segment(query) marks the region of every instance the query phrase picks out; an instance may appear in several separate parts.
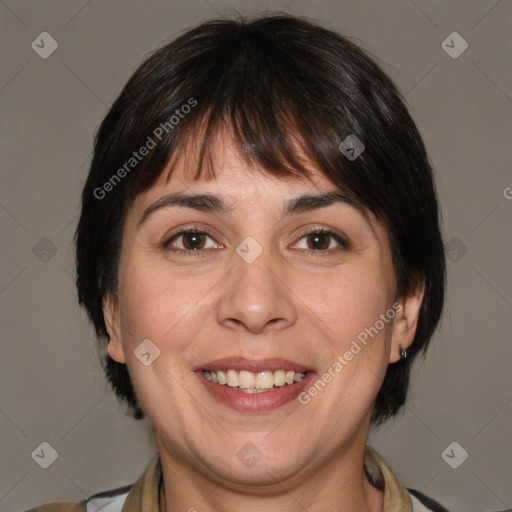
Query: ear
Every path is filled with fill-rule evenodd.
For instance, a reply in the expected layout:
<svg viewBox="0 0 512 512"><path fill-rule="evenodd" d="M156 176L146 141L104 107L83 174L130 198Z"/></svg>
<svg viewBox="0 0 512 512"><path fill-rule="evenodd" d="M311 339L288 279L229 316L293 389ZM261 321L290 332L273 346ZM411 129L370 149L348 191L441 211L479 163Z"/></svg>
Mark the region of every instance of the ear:
<svg viewBox="0 0 512 512"><path fill-rule="evenodd" d="M118 296L109 292L103 301L103 315L109 338L107 349L111 358L120 363L125 363L126 360L121 340L121 330L119 310L119 301Z"/></svg>
<svg viewBox="0 0 512 512"><path fill-rule="evenodd" d="M391 350L389 362L392 363L397 362L400 358L400 347L407 348L412 344L416 331L419 315L420 308L424 297L425 283L424 278L418 280L411 290L403 297L398 301L401 306L397 311L393 324L391 346Z"/></svg>

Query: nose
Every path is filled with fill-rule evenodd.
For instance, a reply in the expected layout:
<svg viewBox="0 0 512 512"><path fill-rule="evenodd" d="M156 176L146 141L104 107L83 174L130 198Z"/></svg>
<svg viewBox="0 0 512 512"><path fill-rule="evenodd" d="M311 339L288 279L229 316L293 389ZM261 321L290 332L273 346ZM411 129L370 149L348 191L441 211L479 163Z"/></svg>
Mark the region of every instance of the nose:
<svg viewBox="0 0 512 512"><path fill-rule="evenodd" d="M263 333L269 330L281 329L293 325L297 319L297 310L292 299L296 297L287 283L287 276L283 266L278 266L275 261L273 265L271 252L264 250L257 259L249 263L235 253L233 259L233 269L228 273L224 292L220 300L218 310L218 320L220 324L231 328L240 326L253 334Z"/></svg>

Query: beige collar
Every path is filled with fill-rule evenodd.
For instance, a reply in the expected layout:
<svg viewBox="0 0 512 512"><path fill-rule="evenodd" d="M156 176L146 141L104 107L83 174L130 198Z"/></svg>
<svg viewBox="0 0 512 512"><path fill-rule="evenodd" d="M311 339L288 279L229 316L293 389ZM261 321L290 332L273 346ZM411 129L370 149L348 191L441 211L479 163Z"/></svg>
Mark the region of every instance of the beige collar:
<svg viewBox="0 0 512 512"><path fill-rule="evenodd" d="M412 512L412 507L408 491L401 485L391 469L380 455L368 445L366 446L364 464L366 473L369 477L371 482L377 487L384 490L384 501L383 512Z"/></svg>

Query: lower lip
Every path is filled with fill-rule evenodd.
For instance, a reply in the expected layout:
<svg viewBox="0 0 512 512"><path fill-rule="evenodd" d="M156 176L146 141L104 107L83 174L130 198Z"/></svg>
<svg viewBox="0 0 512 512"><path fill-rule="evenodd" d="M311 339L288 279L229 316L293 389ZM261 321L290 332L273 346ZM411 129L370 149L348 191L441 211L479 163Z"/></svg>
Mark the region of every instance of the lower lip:
<svg viewBox="0 0 512 512"><path fill-rule="evenodd" d="M208 391L218 400L229 407L238 411L247 412L256 412L274 410L295 399L314 377L314 372L310 372L304 377L302 381L290 385L286 384L271 391L248 394L237 390L226 385L222 385L216 384L205 378L200 370L196 374Z"/></svg>

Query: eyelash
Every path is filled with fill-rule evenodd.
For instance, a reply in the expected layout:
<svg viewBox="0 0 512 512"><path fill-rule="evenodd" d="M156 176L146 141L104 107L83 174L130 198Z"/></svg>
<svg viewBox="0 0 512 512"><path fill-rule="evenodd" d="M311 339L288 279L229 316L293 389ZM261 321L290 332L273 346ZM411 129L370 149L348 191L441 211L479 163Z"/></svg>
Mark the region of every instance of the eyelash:
<svg viewBox="0 0 512 512"><path fill-rule="evenodd" d="M208 249L186 250L170 247L171 242L182 235L192 233L206 234L213 239L211 232L206 228L199 229L197 228L188 228L175 234L164 242L164 248L177 255L183 255L193 257L203 256ZM306 236L314 234L320 234L332 237L342 248L334 249L334 251L343 250L347 250L349 246L348 242L335 232L321 228L312 228L300 234L298 239L299 241ZM327 250L305 250L307 255L313 257L324 256L333 252L332 248Z"/></svg>

